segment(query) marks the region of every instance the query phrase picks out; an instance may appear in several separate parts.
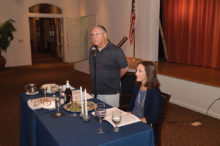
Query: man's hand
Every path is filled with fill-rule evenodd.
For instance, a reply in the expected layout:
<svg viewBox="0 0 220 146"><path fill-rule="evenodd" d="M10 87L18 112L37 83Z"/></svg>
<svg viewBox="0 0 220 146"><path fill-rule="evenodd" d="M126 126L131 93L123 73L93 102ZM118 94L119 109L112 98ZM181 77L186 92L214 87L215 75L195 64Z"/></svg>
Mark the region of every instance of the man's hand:
<svg viewBox="0 0 220 146"><path fill-rule="evenodd" d="M124 67L126 68L121 68L120 71L120 77L122 77L127 73L128 69L128 67Z"/></svg>

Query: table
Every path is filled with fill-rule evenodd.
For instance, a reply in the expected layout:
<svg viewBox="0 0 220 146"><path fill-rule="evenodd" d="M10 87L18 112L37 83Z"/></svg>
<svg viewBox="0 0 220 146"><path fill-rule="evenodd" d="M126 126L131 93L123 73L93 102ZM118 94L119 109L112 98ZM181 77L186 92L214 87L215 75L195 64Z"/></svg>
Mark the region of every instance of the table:
<svg viewBox="0 0 220 146"><path fill-rule="evenodd" d="M136 145L141 146L153 146L154 142L153 129L145 124L141 122L136 123L121 127L119 133L112 133L113 128L111 124L104 120L102 124L105 134L100 134L96 133L97 123L89 111L90 121L84 123L80 117L71 117L70 113L61 108L61 111L66 114L66 116L55 118L50 115L56 111L54 110L43 110L45 109L34 110L34 111L29 108L27 103L28 99L31 99L39 97L43 97L43 93L41 92L38 94L33 96L29 96L24 93L20 95L20 145L23 146L70 146L74 145L79 146L88 146L86 145L94 146L92 145L109 146L113 145L116 146L132 146ZM91 101L96 102L101 102L96 99L91 99Z"/></svg>

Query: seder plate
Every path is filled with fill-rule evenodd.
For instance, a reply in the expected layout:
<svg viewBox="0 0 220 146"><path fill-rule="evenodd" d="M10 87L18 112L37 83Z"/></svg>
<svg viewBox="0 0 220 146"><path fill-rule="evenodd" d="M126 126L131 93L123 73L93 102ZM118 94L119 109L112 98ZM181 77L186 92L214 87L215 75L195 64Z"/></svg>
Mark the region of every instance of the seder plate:
<svg viewBox="0 0 220 146"><path fill-rule="evenodd" d="M63 106L63 107L66 111L73 112L81 112L81 102L74 103L70 102L72 103L68 103ZM89 101L87 101L87 107L88 111L93 110L97 108L97 104L93 102Z"/></svg>

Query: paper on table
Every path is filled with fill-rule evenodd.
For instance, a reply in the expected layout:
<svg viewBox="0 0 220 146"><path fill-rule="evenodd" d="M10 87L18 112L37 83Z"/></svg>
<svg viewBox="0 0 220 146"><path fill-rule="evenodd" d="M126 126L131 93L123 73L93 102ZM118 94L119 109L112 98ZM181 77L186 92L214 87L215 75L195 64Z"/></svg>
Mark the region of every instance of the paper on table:
<svg viewBox="0 0 220 146"><path fill-rule="evenodd" d="M76 90L72 91L73 102L74 101L79 101L80 103L81 99L81 95L80 90ZM87 100L93 98L90 94L86 93L87 99ZM83 97L85 94L85 92L82 92ZM75 97L75 98L74 99L74 97Z"/></svg>
<svg viewBox="0 0 220 146"><path fill-rule="evenodd" d="M105 120L109 122L109 123L113 125L113 127L115 127L114 123L112 121L112 111L113 111L117 110L122 112L122 117L121 121L118 125L118 127L120 127L131 124L142 121L137 117L134 115L123 111L115 107L113 108L106 109L106 115L104 119ZM94 111L92 114L94 115Z"/></svg>

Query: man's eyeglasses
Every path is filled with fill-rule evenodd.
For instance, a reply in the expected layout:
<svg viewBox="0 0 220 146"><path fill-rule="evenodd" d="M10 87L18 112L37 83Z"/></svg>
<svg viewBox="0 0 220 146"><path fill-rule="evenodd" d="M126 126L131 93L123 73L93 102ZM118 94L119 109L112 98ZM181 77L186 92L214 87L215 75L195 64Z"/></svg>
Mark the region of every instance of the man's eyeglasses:
<svg viewBox="0 0 220 146"><path fill-rule="evenodd" d="M94 33L90 34L91 37L95 36L99 36L105 32L101 32L99 33Z"/></svg>

